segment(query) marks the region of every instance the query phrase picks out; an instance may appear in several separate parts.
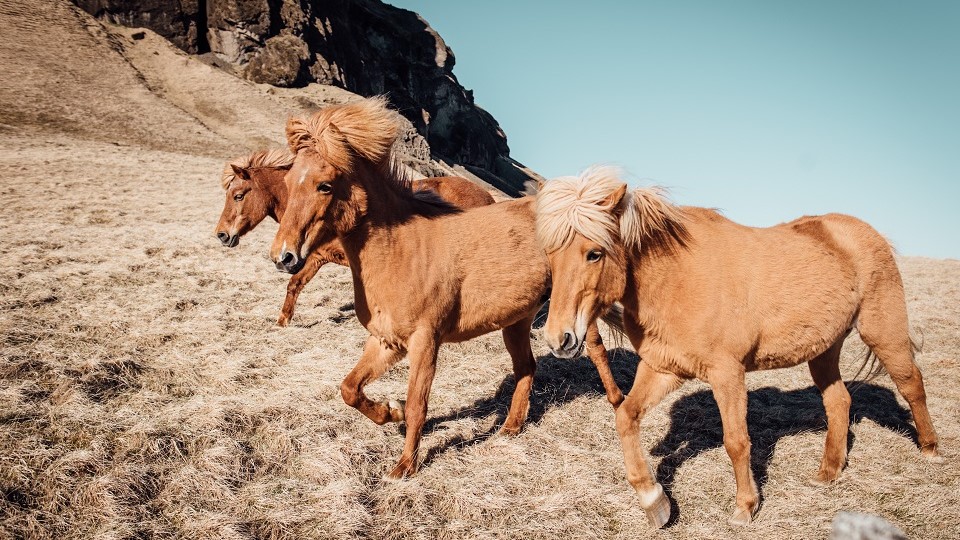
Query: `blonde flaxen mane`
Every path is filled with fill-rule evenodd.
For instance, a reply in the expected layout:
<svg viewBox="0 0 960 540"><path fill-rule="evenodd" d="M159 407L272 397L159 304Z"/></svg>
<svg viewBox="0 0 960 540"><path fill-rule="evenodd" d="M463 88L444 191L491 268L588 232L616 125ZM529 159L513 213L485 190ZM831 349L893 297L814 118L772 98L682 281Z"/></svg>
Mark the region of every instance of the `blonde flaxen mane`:
<svg viewBox="0 0 960 540"><path fill-rule="evenodd" d="M225 191L232 182L237 178L232 167L235 166L245 169L254 168L289 168L292 164L295 156L286 149L282 148L277 149L259 150L247 155L236 158L232 160L224 167L221 178L221 185Z"/></svg>
<svg viewBox="0 0 960 540"><path fill-rule="evenodd" d="M617 167L595 166L586 170L577 177L562 177L546 182L537 197L536 233L540 243L548 253L565 247L579 234L599 244L608 251L613 251L620 242L627 248L639 248L642 242L667 236L682 237L684 217L682 211L667 200L663 189L658 187L640 188L625 193L619 203L610 200L612 195L627 186L620 178L621 172Z"/></svg>
<svg viewBox="0 0 960 540"><path fill-rule="evenodd" d="M379 170L402 186L409 187L410 182L403 173L403 168L396 157L393 148L400 131L398 113L388 108L386 98L378 96L344 104L330 106L316 112L306 119L292 118L287 122L286 131L289 149L294 153L307 149L318 152L332 166L345 173L354 171L356 157L367 160Z"/></svg>

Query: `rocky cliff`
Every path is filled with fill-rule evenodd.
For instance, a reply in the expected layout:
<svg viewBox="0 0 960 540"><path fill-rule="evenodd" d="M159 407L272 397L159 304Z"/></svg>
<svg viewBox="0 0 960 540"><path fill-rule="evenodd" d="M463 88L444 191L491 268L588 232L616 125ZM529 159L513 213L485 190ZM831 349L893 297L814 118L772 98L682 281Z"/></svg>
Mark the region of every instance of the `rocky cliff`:
<svg viewBox="0 0 960 540"><path fill-rule="evenodd" d="M188 53L202 55L211 63L254 82L282 87L303 86L313 82L340 87L362 95L387 94L393 106L399 110L428 142L433 158L449 165L460 165L506 192L515 195L534 174L510 158L505 135L493 117L474 103L472 92L461 87L453 73L455 57L438 33L415 13L372 0L74 0L79 7L101 19L123 25L150 28Z"/></svg>

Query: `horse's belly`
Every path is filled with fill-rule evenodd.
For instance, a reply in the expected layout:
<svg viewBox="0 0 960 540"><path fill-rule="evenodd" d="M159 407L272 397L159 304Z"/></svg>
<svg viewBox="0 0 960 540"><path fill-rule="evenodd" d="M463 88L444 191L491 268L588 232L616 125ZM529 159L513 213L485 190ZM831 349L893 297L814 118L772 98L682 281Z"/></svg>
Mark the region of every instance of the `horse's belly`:
<svg viewBox="0 0 960 540"><path fill-rule="evenodd" d="M849 325L834 325L802 327L786 333L771 338L763 339L753 355L746 359L745 366L748 371L775 369L795 366L810 361L822 354L838 341L846 337L850 329Z"/></svg>

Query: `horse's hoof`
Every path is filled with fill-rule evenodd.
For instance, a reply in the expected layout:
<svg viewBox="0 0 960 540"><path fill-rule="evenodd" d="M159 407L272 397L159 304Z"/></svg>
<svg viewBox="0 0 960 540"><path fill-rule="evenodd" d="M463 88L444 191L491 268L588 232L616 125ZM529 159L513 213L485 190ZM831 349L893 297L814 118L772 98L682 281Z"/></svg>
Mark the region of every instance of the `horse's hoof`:
<svg viewBox="0 0 960 540"><path fill-rule="evenodd" d="M670 502L664 492L661 484L657 483L649 493L640 495L641 500L640 503L646 514L650 526L656 529L662 528L669 521L671 514Z"/></svg>
<svg viewBox="0 0 960 540"><path fill-rule="evenodd" d="M509 436L513 437L519 435L521 428L520 426L512 426L502 425L499 431L499 434L505 436Z"/></svg>
<svg viewBox="0 0 960 540"><path fill-rule="evenodd" d="M390 411L390 421L398 423L403 422L405 417L404 414L405 405L405 401L399 400L390 400L388 403L388 407Z"/></svg>
<svg viewBox="0 0 960 540"><path fill-rule="evenodd" d="M413 476L415 472L415 468L405 461L401 461L392 471L383 477L384 482L398 482L403 481Z"/></svg>
<svg viewBox="0 0 960 540"><path fill-rule="evenodd" d="M815 476L808 478L807 484L816 487L826 487L832 485L836 481L839 476L839 474L831 476L827 474L822 472L817 472L819 473Z"/></svg>
<svg viewBox="0 0 960 540"><path fill-rule="evenodd" d="M277 321L277 325L281 327L287 327L289 323L289 318L285 317L286 316L281 316Z"/></svg>
<svg viewBox="0 0 960 540"><path fill-rule="evenodd" d="M750 510L738 508L728 520L728 524L732 526L745 526L751 524L753 519L753 515L756 511L756 509Z"/></svg>
<svg viewBox="0 0 960 540"><path fill-rule="evenodd" d="M942 464L947 462L946 458L939 453L936 449L931 450L922 450L921 453L922 457L928 462L934 464Z"/></svg>
<svg viewBox="0 0 960 540"><path fill-rule="evenodd" d="M382 479L385 483L397 483L405 481L410 476L404 473L400 473L396 476L394 475L396 471L390 473L383 476Z"/></svg>

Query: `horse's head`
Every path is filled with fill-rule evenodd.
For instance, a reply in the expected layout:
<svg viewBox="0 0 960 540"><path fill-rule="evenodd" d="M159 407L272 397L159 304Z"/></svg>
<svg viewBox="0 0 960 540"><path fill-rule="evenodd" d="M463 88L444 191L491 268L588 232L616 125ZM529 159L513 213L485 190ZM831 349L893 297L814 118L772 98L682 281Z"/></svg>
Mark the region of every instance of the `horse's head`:
<svg viewBox="0 0 960 540"><path fill-rule="evenodd" d="M269 215L274 215L280 202L279 197L274 188L283 188L281 180L290 166L291 156L285 151L272 150L257 152L231 162L225 167L221 180L225 193L224 207L214 233L225 247L236 247L239 243L239 238L254 228Z"/></svg>
<svg viewBox="0 0 960 540"><path fill-rule="evenodd" d="M626 278L626 265L623 248L619 240L618 208L627 186L618 179L618 170L610 168L596 168L587 171L580 176L559 178L545 183L537 197L537 239L546 252L552 280L549 314L544 329L545 338L554 355L561 358L571 358L580 354L584 345L588 326L624 294Z"/></svg>
<svg viewBox="0 0 960 540"><path fill-rule="evenodd" d="M288 194L288 204L271 249L271 256L279 269L292 273L298 272L302 267L308 255L313 248L331 240L336 236L335 215L340 214L342 208L351 206L352 187L348 178L346 178L317 152L309 149L298 152L293 165L285 178Z"/></svg>
<svg viewBox="0 0 960 540"><path fill-rule="evenodd" d="M234 178L226 185L224 207L215 231L217 237L225 247L236 247L239 243L239 238L251 230L267 216L266 204L268 195L251 179L250 170L236 165L231 165L232 174Z"/></svg>
<svg viewBox="0 0 960 540"><path fill-rule="evenodd" d="M587 170L578 177L566 177L547 182L537 197L536 237L547 254L552 282L549 314L544 329L547 343L558 357L568 358L579 354L584 342L587 325L624 296L630 260L641 251L641 244L650 249L682 244L686 234L682 210L668 202L659 188L642 188L628 192L616 169L608 167L596 167Z"/></svg>
<svg viewBox="0 0 960 540"><path fill-rule="evenodd" d="M279 269L292 273L299 272L312 249L339 236L349 234L366 214L368 181L371 177L388 173L392 166L391 148L397 133L396 113L387 109L383 98L371 98L356 102L329 107L316 113L306 120L289 119L286 129L288 144L295 157L285 179L288 196L287 206L271 249L271 256Z"/></svg>

